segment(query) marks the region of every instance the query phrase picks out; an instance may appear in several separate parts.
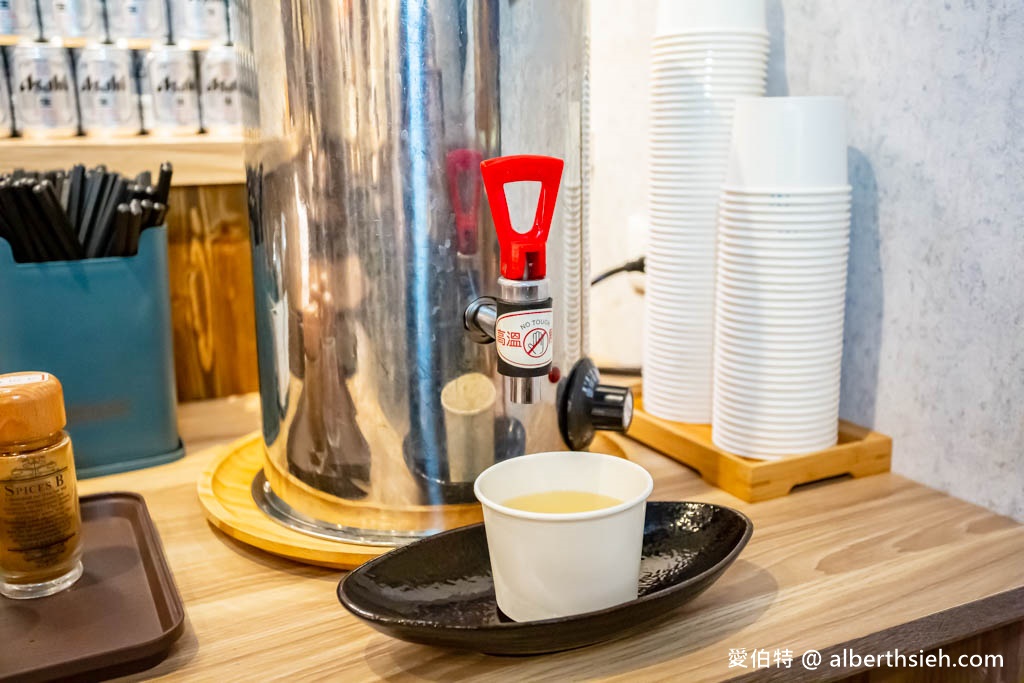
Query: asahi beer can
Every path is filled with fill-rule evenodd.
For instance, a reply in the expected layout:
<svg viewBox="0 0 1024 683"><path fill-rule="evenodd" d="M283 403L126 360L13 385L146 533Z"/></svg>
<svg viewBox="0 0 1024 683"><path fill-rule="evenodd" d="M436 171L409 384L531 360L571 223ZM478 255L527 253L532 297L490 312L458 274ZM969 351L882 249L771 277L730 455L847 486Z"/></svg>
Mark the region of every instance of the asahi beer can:
<svg viewBox="0 0 1024 683"><path fill-rule="evenodd" d="M38 21L35 3L33 0L0 0L0 35L5 35L35 38L39 35Z"/></svg>
<svg viewBox="0 0 1024 683"><path fill-rule="evenodd" d="M197 133L200 128L200 120L198 90L194 57L190 50L174 46L164 46L152 50L147 54L141 82L143 99L149 98L148 110L151 114L150 120L145 121L146 128L154 135L189 135Z"/></svg>
<svg viewBox="0 0 1024 683"><path fill-rule="evenodd" d="M101 40L105 37L103 18L103 10L101 0L39 0L40 15L42 20L42 34L44 39L63 38L87 38Z"/></svg>
<svg viewBox="0 0 1024 683"><path fill-rule="evenodd" d="M26 137L45 138L70 137L77 134L78 121L70 56L66 48L44 44L32 43L17 45L12 52L12 93L15 115L20 133Z"/></svg>
<svg viewBox="0 0 1024 683"><path fill-rule="evenodd" d="M228 41L234 44L251 45L251 22L250 5L249 0L229 0L228 11Z"/></svg>
<svg viewBox="0 0 1024 683"><path fill-rule="evenodd" d="M168 38L167 15L164 0L106 0L108 37L113 42L141 39L164 40Z"/></svg>
<svg viewBox="0 0 1024 683"><path fill-rule="evenodd" d="M173 39L177 42L184 40L191 41L212 41L216 43L226 43L228 38L227 0L169 0L171 12L172 32Z"/></svg>
<svg viewBox="0 0 1024 683"><path fill-rule="evenodd" d="M79 104L81 116L81 127L86 135L102 137L120 137L138 134L141 128L139 103L132 77L132 62L130 50L106 45L93 45L82 49L79 53L76 72Z"/></svg>
<svg viewBox="0 0 1024 683"><path fill-rule="evenodd" d="M241 108L238 64L234 47L229 46L218 46L200 54L201 111L203 127L212 134L237 135L241 130Z"/></svg>
<svg viewBox="0 0 1024 683"><path fill-rule="evenodd" d="M2 55L0 55L0 138L8 138L14 133L13 115L10 88L7 76L6 71L3 67L3 62Z"/></svg>

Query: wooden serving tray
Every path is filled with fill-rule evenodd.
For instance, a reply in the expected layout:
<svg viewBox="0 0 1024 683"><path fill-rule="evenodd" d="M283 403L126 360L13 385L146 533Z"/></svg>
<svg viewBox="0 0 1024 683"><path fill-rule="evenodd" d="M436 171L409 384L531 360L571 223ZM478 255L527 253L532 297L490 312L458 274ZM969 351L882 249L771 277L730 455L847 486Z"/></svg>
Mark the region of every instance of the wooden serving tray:
<svg viewBox="0 0 1024 683"><path fill-rule="evenodd" d="M788 495L795 486L848 474L856 478L890 471L892 439L888 436L843 420L839 420L838 445L820 452L771 461L754 460L726 452L715 445L711 438L711 425L678 423L654 417L644 412L639 387L634 387L635 399L634 417L627 435L652 448L698 471L705 481L747 502L756 502Z"/></svg>

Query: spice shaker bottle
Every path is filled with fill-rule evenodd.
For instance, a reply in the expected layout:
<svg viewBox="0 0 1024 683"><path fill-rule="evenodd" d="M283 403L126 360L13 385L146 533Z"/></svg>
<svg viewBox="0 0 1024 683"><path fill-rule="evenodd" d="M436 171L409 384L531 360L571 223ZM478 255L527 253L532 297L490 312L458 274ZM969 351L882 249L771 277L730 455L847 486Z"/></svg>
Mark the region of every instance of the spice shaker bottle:
<svg viewBox="0 0 1024 683"><path fill-rule="evenodd" d="M15 599L43 597L71 586L82 574L81 521L71 440L64 430L66 419L62 387L57 378L46 372L23 372L0 375L0 594Z"/></svg>

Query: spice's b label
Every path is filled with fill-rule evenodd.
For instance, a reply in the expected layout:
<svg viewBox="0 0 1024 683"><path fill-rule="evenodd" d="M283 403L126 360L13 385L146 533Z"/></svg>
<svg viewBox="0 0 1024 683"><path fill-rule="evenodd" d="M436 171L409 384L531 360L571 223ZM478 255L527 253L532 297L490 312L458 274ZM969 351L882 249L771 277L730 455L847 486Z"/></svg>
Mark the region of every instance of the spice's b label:
<svg viewBox="0 0 1024 683"><path fill-rule="evenodd" d="M71 450L70 444L44 455L18 458L0 458L0 551L6 571L28 573L42 571L61 565L79 541L80 526L74 471L70 466ZM64 459L65 450L68 462L57 462Z"/></svg>
<svg viewBox="0 0 1024 683"><path fill-rule="evenodd" d="M513 311L499 315L495 327L495 335L496 347L499 358L510 366L527 369L536 368L545 368L552 363L553 357L552 329L553 325L553 310L549 308Z"/></svg>

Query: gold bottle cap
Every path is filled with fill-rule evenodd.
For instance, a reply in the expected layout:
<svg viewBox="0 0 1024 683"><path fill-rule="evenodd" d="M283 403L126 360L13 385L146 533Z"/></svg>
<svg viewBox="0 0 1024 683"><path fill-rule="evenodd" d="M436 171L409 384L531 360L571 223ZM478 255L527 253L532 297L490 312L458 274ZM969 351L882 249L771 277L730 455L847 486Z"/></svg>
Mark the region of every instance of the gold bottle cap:
<svg viewBox="0 0 1024 683"><path fill-rule="evenodd" d="M57 377L45 372L21 372L0 375L0 443L24 443L40 439L62 430L66 424L66 417L62 386Z"/></svg>

